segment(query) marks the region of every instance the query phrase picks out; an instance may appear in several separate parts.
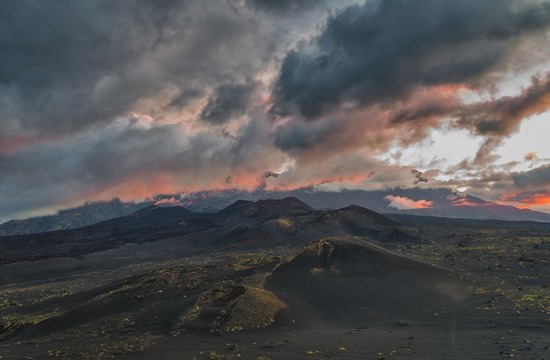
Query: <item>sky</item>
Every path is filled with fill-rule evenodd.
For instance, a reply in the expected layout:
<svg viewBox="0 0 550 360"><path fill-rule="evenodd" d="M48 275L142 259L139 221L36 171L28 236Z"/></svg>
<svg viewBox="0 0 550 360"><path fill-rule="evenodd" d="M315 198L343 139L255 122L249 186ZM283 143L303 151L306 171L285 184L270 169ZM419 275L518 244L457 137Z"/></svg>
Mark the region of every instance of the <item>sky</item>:
<svg viewBox="0 0 550 360"><path fill-rule="evenodd" d="M3 0L0 6L0 221L42 214L88 201L116 198L134 201L161 194L227 189L295 189L306 187L380 189L387 187L446 187L502 204L550 212L550 0L341 0L185 0L87 0ZM427 181L418 181L417 169Z"/></svg>

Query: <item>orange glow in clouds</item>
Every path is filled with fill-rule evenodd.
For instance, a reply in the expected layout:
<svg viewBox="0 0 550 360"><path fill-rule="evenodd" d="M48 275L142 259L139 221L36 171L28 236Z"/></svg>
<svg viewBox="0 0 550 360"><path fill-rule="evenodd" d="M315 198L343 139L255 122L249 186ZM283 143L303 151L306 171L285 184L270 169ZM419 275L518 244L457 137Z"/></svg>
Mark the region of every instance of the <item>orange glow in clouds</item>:
<svg viewBox="0 0 550 360"><path fill-rule="evenodd" d="M466 198L460 198L453 201L452 204L453 207L480 207L496 205L494 203L490 202L474 202L470 201Z"/></svg>
<svg viewBox="0 0 550 360"><path fill-rule="evenodd" d="M536 194L531 200L531 205L550 205L550 195L540 194Z"/></svg>
<svg viewBox="0 0 550 360"><path fill-rule="evenodd" d="M514 193L505 195L500 198L501 201L508 202L514 202L528 205L529 206L539 206L550 205L550 190L540 190L538 191L534 191L519 193Z"/></svg>

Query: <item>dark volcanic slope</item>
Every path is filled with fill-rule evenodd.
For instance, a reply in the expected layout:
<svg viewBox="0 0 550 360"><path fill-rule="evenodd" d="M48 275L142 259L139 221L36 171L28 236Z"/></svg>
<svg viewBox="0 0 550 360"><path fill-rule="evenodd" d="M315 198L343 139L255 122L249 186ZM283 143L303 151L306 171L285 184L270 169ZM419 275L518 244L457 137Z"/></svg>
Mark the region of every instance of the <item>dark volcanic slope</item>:
<svg viewBox="0 0 550 360"><path fill-rule="evenodd" d="M239 200L225 208L208 217L218 222L227 223L241 221L271 218L280 217L284 215L289 216L295 216L306 215L314 212L315 210L298 199L291 197L278 200L260 200L255 202Z"/></svg>
<svg viewBox="0 0 550 360"><path fill-rule="evenodd" d="M415 235L413 227L403 227L397 222L370 210L356 206L352 206L337 210L322 211L313 209L296 198L286 198L279 200L261 200L257 202L239 201L214 214L205 216L212 222L219 224L220 226L205 232L199 232L182 237L180 241L194 244L205 249L220 248L236 250L244 248L255 249L270 249L281 246L288 247L299 247L310 241L315 240L328 236L359 236L367 238L373 241L388 242L410 242L414 243L427 241Z"/></svg>
<svg viewBox="0 0 550 360"><path fill-rule="evenodd" d="M0 263L7 263L56 257L69 256L77 257L86 254L114 248L130 243L141 243L173 238L182 246L187 246L196 251L208 252L217 249L239 250L244 248L255 249L270 249L278 246L291 247L299 247L310 241L329 236L361 236L373 241L388 242L408 242L415 243L426 241L415 235L412 227L403 227L397 222L375 212L356 206L347 207L339 210L323 211L315 210L296 198L286 198L279 200L262 200L255 202L239 201L214 214L196 214L180 206L172 207L162 207L150 206L127 216L110 220L83 228L77 229L22 236L0 237Z"/></svg>
<svg viewBox="0 0 550 360"><path fill-rule="evenodd" d="M0 265L0 355L5 359L47 358L78 359L122 358L135 359L317 359L508 359L547 359L548 349L548 262L549 238L548 224L469 221L401 215L391 219L357 206L331 211L314 211L293 200L255 203L240 202L216 214L192 214L182 208L145 209L130 216L97 225L105 231L138 229L133 234L147 234L133 239L114 232L110 244L105 236L98 239L106 246L131 241L142 243L83 256L79 259L61 258ZM48 243L33 243L33 237L23 237L22 248L32 251L48 248ZM421 236L426 236L434 242L423 242ZM68 240L61 246L76 246ZM96 243L91 236L86 246ZM196 232L184 232L193 227Z"/></svg>
<svg viewBox="0 0 550 360"><path fill-rule="evenodd" d="M0 343L30 342L37 339L50 345L61 343L73 352L64 353L65 358L75 358L79 355L96 359L94 351L102 351L96 345L105 341L116 342L122 339L128 344L145 345L157 338L193 334L208 337L215 334L239 333L245 330L268 328L281 336L287 336L287 325L292 323L293 329L312 333L326 325L337 328L373 327L381 321L387 322L388 317L413 322L427 321L434 313L452 306L469 295L469 284L446 271L417 261L390 253L358 238L342 237L315 241L300 249L293 249L286 261L275 258L234 259L231 263L215 262L194 266L180 266L149 271L84 291L18 307L12 310L0 330ZM83 336L90 336L89 341L83 341Z"/></svg>
<svg viewBox="0 0 550 360"><path fill-rule="evenodd" d="M115 224L123 226L131 224L137 225L147 223L155 224L156 223L162 223L180 220L194 216L194 213L187 209L181 206L164 207L160 207L153 205L151 205L125 217L120 219L115 219L107 223L111 225Z"/></svg>
<svg viewBox="0 0 550 360"><path fill-rule="evenodd" d="M288 260L277 267L267 281L266 288L280 296L290 307L285 311L290 318L302 318L304 323L308 324L312 321L327 322L343 326L366 324L389 318L405 319L420 318L429 310L437 312L439 306L460 301L469 295L468 285L450 272L407 258L393 254L359 238L337 237L312 242Z"/></svg>
<svg viewBox="0 0 550 360"><path fill-rule="evenodd" d="M83 228L27 235L0 237L0 263L4 263L60 257L77 257L86 254L114 248L130 243L139 243L155 241L214 228L218 226L206 218L198 216L183 207L159 207L151 206L127 216L109 220Z"/></svg>

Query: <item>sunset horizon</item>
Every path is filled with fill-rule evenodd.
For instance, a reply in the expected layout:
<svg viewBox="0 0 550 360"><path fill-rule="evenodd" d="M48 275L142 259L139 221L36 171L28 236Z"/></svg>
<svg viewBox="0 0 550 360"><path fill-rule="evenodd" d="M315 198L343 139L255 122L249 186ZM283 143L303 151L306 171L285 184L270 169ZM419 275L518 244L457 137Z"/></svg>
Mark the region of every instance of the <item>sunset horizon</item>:
<svg viewBox="0 0 550 360"><path fill-rule="evenodd" d="M56 1L29 6L11 1L4 2L3 52L10 55L1 59L0 116L0 220L47 214L84 203L118 197L127 201L139 201L156 195L230 189L252 191L256 189L287 190L312 187L375 190L387 187L421 187L454 189L496 203L550 213L550 151L548 146L550 94L550 66L544 42L548 40L548 5L545 1L423 2L416 4L405 1L279 2L236 0L213 4L174 1L113 3ZM480 23L475 19L487 10L493 15ZM421 171L426 181L418 182L413 171Z"/></svg>
<svg viewBox="0 0 550 360"><path fill-rule="evenodd" d="M359 359L396 360L548 359L550 314L550 0L0 0L0 359L247 360Z"/></svg>

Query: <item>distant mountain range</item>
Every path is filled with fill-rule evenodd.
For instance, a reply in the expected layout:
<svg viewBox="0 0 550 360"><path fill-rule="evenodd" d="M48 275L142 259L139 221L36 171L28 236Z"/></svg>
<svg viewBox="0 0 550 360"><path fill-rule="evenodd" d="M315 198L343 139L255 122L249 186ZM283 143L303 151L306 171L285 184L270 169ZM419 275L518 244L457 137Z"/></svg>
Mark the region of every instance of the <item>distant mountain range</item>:
<svg viewBox="0 0 550 360"><path fill-rule="evenodd" d="M180 199L181 204L194 211L212 212L225 207L238 199L254 201L260 199L278 199L288 197L296 197L316 209L332 209L355 205L361 206L380 213L392 213L455 218L501 220L510 221L527 221L550 222L550 214L536 211L498 204L472 196L442 188L435 189L413 188L393 188L382 190L369 191L361 190L344 190L337 192L328 192L311 189L303 189L291 191L270 191L260 190L252 192L235 191L207 192L196 193L185 196Z"/></svg>
<svg viewBox="0 0 550 360"><path fill-rule="evenodd" d="M276 191L258 190L250 192L232 190L194 193L183 195L160 196L155 199L165 199L157 202L166 205L181 205L194 212L215 212L225 208L239 200L234 206L248 206L248 202L264 199L281 199L291 197L299 199L315 209L335 209L355 205L367 208L380 213L393 213L454 218L550 222L550 214L498 204L446 189L394 188L374 191L354 190L344 190L337 192L329 192L306 189L290 191ZM79 207L60 211L58 214L21 220L12 220L0 226L0 236L11 235L19 235L77 228L94 224L102 221L124 216L153 205L156 201L147 201L139 203L126 203L116 198L108 202L92 202Z"/></svg>
<svg viewBox="0 0 550 360"><path fill-rule="evenodd" d="M546 213L499 204L461 193L454 192L447 189L423 189L417 188L405 189L395 188L397 189L375 191L345 190L339 193L306 193L296 196L315 207L340 206L351 204L367 207L375 211L383 213L396 213L426 216L432 216L454 218L502 220L511 221L527 221L550 222L550 214ZM396 202L389 200L393 198L404 200L404 205L417 204L419 208L394 207L400 205L400 201ZM430 203L429 207L425 203Z"/></svg>
<svg viewBox="0 0 550 360"><path fill-rule="evenodd" d="M103 221L127 215L135 212L152 204L152 202L145 202L137 203L123 202L119 199L115 199L108 201L87 203L79 207L59 211L58 214L31 218L23 220L12 220L0 225L0 236L11 235L20 235L38 233L59 230L64 230L82 227L94 224Z"/></svg>
<svg viewBox="0 0 550 360"><path fill-rule="evenodd" d="M249 250L299 247L317 239L334 236L355 236L370 240L375 243L420 243L428 241L417 234L418 229L410 226L404 226L397 222L373 211L357 206L350 206L335 210L316 210L296 198L289 197L283 199L248 201L238 201L217 212L211 213L195 213L181 206L172 206L168 207L152 205L125 216L76 229L55 231L34 234L0 237L0 264L66 256L79 257L92 253L120 247L129 244L138 244L164 240L177 242L179 248L187 247L189 252L232 251Z"/></svg>

